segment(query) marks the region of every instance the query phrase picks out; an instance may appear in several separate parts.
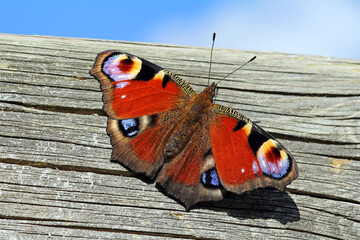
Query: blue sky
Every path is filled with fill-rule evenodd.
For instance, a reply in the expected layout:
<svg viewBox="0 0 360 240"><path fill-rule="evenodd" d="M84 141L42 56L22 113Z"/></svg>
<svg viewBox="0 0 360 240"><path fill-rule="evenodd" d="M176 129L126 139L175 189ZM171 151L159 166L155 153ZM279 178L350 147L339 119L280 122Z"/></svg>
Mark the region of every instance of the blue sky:
<svg viewBox="0 0 360 240"><path fill-rule="evenodd" d="M193 0L171 1L160 0L156 1L145 0L131 1L98 1L92 0L52 1L40 0L20 1L1 1L0 16L0 32L30 35L44 35L70 37L104 39L171 44L194 46L210 46L212 32L218 32L215 47L262 51L320 55L344 58L360 59L360 0L290 0L216 1L212 0L200 1Z"/></svg>

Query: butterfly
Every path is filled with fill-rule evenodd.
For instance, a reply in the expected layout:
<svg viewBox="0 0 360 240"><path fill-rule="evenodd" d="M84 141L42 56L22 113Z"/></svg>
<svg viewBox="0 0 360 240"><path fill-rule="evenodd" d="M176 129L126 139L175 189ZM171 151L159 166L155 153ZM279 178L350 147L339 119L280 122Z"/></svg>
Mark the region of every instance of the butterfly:
<svg viewBox="0 0 360 240"><path fill-rule="evenodd" d="M282 190L293 180L297 177L298 173L296 162L289 152L273 137L243 115L228 107L213 103L216 87L215 83L205 88L202 93L196 94L190 85L178 76L146 60L124 52L116 51L106 51L98 54L91 73L100 83L103 94L104 110L108 116L107 131L113 147L111 160L120 163L135 172L143 174L153 179L162 187L165 192L179 201L189 210L194 204L204 201L217 201L223 199L227 192L239 194L243 192L265 187L272 187Z"/></svg>

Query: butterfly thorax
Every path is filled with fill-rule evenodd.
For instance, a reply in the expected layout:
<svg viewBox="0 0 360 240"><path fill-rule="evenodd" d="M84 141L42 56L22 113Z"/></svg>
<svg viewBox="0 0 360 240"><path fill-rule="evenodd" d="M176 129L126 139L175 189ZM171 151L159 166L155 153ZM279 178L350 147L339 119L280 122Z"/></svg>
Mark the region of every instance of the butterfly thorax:
<svg viewBox="0 0 360 240"><path fill-rule="evenodd" d="M208 96L211 100L212 101L215 95L216 84L215 83L211 83L213 84L209 86L204 89L203 92L204 93L207 95L208 95Z"/></svg>
<svg viewBox="0 0 360 240"><path fill-rule="evenodd" d="M180 154L189 144L191 140L196 138L194 138L194 134L197 134L204 126L207 122L207 117L212 108L213 104L212 100L213 96L213 91L210 87L206 88L202 93L192 96L185 105L184 110L179 120L172 130L169 140L165 147L164 152L165 158L173 158Z"/></svg>

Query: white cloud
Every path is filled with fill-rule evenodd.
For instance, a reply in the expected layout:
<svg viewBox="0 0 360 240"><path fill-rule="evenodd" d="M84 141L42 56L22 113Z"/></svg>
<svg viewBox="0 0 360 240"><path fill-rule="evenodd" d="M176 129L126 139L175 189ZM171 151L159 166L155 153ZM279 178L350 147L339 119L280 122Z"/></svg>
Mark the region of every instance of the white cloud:
<svg viewBox="0 0 360 240"><path fill-rule="evenodd" d="M264 51L322 55L347 58L360 58L360 5L359 1L343 0L316 0L290 1L280 0L278 1L220 1L208 9L191 18L178 18L170 20L149 30L147 40L153 42L197 46L210 46L212 32L217 31L216 47Z"/></svg>

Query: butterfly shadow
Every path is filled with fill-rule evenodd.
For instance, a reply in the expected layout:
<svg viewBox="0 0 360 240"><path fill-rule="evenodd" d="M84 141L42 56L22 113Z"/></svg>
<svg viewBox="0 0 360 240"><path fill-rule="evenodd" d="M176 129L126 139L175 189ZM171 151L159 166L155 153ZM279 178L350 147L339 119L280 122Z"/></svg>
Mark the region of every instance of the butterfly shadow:
<svg viewBox="0 0 360 240"><path fill-rule="evenodd" d="M276 220L282 224L286 224L290 222L296 222L300 220L300 215L298 207L290 196L285 192L270 188L264 188L246 192L240 195L229 193L226 196L223 200L216 202L201 202L192 207L189 211L196 209L206 209L214 211L220 211L225 212L230 216L234 217L240 220L253 219L272 219ZM178 200L170 195L160 186L156 184L156 188L166 196L173 199L180 204L183 204ZM155 179L150 179L143 176L139 176L140 180L147 184L151 184L155 183Z"/></svg>
<svg viewBox="0 0 360 240"><path fill-rule="evenodd" d="M289 222L296 222L300 220L300 215L298 207L290 196L285 192L270 188L263 189L259 189L247 192L240 195L230 194L224 199L218 202L202 203L198 204L193 208L204 208L213 210L226 212L230 216L243 220L248 219L273 219L278 221L282 224L285 224Z"/></svg>
<svg viewBox="0 0 360 240"><path fill-rule="evenodd" d="M225 212L230 216L243 220L248 219L273 219L278 221L283 224L290 222L295 222L300 220L300 215L298 207L290 196L285 192L270 187L268 188L262 188L246 192L242 194L238 195L228 192L223 200L216 202L201 202L192 207L190 210L195 209L208 209L214 211L220 211ZM140 180L149 185L154 184L156 179L151 179L141 174L136 173L132 173L132 176L136 177ZM168 194L162 187L157 184L155 184L156 188L165 195L179 203L182 204L179 200ZM129 168L120 162L121 165L128 169Z"/></svg>

